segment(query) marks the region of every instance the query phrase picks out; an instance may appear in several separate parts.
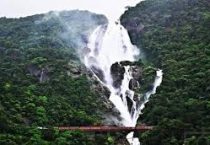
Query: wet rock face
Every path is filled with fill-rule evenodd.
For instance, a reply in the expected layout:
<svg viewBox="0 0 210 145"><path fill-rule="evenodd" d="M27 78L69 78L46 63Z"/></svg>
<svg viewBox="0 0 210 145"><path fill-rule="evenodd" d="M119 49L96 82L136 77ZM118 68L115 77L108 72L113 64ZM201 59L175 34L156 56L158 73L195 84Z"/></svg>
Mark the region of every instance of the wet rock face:
<svg viewBox="0 0 210 145"><path fill-rule="evenodd" d="M119 63L123 66L128 66L129 65L130 66L134 66L136 64L134 62L126 61L122 61Z"/></svg>
<svg viewBox="0 0 210 145"><path fill-rule="evenodd" d="M124 66L123 66L117 62L113 64L112 63L111 69L111 73L113 81L113 86L116 88L120 88L120 87L122 83L122 81L124 78L125 69Z"/></svg>
<svg viewBox="0 0 210 145"><path fill-rule="evenodd" d="M39 79L40 84L41 83L43 83L49 80L49 75L48 77L49 70L46 68L42 68Z"/></svg>
<svg viewBox="0 0 210 145"><path fill-rule="evenodd" d="M90 70L86 70L86 72L85 72L87 77L90 82L91 86L90 86L92 91L96 93L103 104L104 106L103 114L106 114L103 116L120 116L119 112L117 110L116 111L114 106L109 99L109 97L111 94L111 93L108 88L104 86L99 82L98 78L94 75L92 73ZM107 121L105 121L104 124L106 124L105 122Z"/></svg>
<svg viewBox="0 0 210 145"><path fill-rule="evenodd" d="M98 68L94 67L94 64L89 71L89 69L83 72L86 73L91 85L91 89L98 94L99 97L105 106L104 114L103 117L105 118L104 123L104 124L117 125L121 125L123 124L118 124L121 119L119 111L116 109L109 99L110 95L111 95L109 89L101 83L100 82L101 80L104 81L104 76L102 71ZM129 83L129 89L134 91L134 92L138 91L139 88L141 84L142 78L142 66L137 62L124 61L120 62L117 62L111 65L110 71L112 78L113 82L113 86L118 89L121 87L125 72L125 66L130 66L129 69L129 73L131 73L132 77L132 78ZM128 96L130 96L130 94L126 94L126 98L128 105L129 112L131 112L132 116L134 111L132 106L134 105L132 99ZM134 101L136 101L137 105L141 104L143 97L135 93L134 97ZM94 59L90 59L90 61L94 62ZM92 72L94 72L94 76Z"/></svg>
<svg viewBox="0 0 210 145"><path fill-rule="evenodd" d="M120 120L120 114L118 110L117 110L113 104L109 99L111 93L108 88L99 82L99 77L92 74L94 73L90 72L94 70L85 69L87 70L83 72L85 73L87 77L90 82L91 86L90 86L92 91L96 93L103 104L104 106L104 110L100 110L103 112L103 117L104 119L103 124L110 125L114 125L116 124L116 120Z"/></svg>
<svg viewBox="0 0 210 145"><path fill-rule="evenodd" d="M68 76L71 76L73 78L77 78L87 73L85 72L87 71L84 66L80 65L82 64L75 61L72 61L67 64L69 65L66 65L66 69L65 67Z"/></svg>
<svg viewBox="0 0 210 145"><path fill-rule="evenodd" d="M27 70L31 75L35 76L38 76L40 73L40 69L35 65L29 65L27 66Z"/></svg>
<svg viewBox="0 0 210 145"><path fill-rule="evenodd" d="M133 79L131 79L129 83L129 89L135 91L139 86L139 82L137 80Z"/></svg>
<svg viewBox="0 0 210 145"><path fill-rule="evenodd" d="M133 90L134 91L138 88L139 88L142 81L142 73L143 71L141 67L136 65L136 63L135 62L123 61L118 63L119 62L114 63L111 67L111 73L113 81L113 86L116 88L120 88L120 87L122 83L122 81L124 78L125 69L124 66L129 66L127 65L131 66L130 69L131 73L132 71L132 75L133 79L130 80L129 85L129 89Z"/></svg>
<svg viewBox="0 0 210 145"><path fill-rule="evenodd" d="M133 103L131 99L127 96L126 97L127 103L129 112L133 111L132 110Z"/></svg>
<svg viewBox="0 0 210 145"><path fill-rule="evenodd" d="M104 79L104 75L102 70L98 68L94 67L96 66L91 66L91 69L102 82L106 81Z"/></svg>
<svg viewBox="0 0 210 145"><path fill-rule="evenodd" d="M91 86L92 90L101 96L107 99L109 98L110 94L110 93L109 89L102 85L99 81L92 73L90 70L86 70L86 71L85 73L88 79L91 83Z"/></svg>
<svg viewBox="0 0 210 145"><path fill-rule="evenodd" d="M54 76L52 75L51 74L55 68L47 66L47 65L41 67L35 64L28 64L26 67L26 71L32 76L36 77L37 80L41 83L43 83L48 81ZM82 67L80 63L72 62L74 61L70 62L64 66L64 70L62 70L63 72L67 74L67 76L71 76L73 78L77 78L85 74L86 72L86 71L83 66Z"/></svg>
<svg viewBox="0 0 210 145"><path fill-rule="evenodd" d="M45 67L46 68L40 68L42 69L39 68L35 65L32 64L27 66L27 70L30 74L30 75L34 76L38 79L40 83L43 83L49 80L49 68Z"/></svg>
<svg viewBox="0 0 210 145"><path fill-rule="evenodd" d="M137 66L131 66L131 70L133 79L130 80L129 85L129 89L135 91L139 88L142 83L142 73L143 71L141 67Z"/></svg>

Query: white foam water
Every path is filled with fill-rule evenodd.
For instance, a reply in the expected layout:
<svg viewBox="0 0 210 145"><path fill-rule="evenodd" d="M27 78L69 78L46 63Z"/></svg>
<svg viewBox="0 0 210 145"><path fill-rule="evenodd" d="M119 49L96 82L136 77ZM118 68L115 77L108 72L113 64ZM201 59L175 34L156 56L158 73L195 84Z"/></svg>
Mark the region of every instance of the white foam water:
<svg viewBox="0 0 210 145"><path fill-rule="evenodd" d="M113 79L110 70L112 65L117 62L128 61L132 62L136 60L140 53L138 48L131 43L128 33L124 27L118 22L110 23L106 25L99 26L91 35L89 41L87 48L89 52L85 56L84 61L85 65L93 72L100 82L104 85L110 90L111 94L109 97L109 99L114 105L119 112L122 119L117 123L127 127L135 127L139 116L141 114L141 110L145 107L145 103L147 103L150 96L156 92L156 88L161 84L162 80L162 70L157 70L157 74L153 85L153 89L149 91L143 96L145 98L138 105L134 98L134 91L129 89L129 83L132 78L132 73L129 66L124 66L125 71L121 86L118 88L114 87L113 83ZM134 132L130 132L126 137L128 141L131 145L140 145L138 138L133 138ZM128 104L126 97L129 97L132 102L132 108L130 112ZM101 77L95 72L101 72Z"/></svg>

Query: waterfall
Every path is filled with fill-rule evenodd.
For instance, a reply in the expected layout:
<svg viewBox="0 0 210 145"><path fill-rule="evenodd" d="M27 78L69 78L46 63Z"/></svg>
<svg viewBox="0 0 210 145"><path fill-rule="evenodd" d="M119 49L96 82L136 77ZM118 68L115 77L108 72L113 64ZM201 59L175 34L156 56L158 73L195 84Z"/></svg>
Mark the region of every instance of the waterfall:
<svg viewBox="0 0 210 145"><path fill-rule="evenodd" d="M129 82L133 79L132 72L132 66L128 65L129 64L123 65L122 62L124 61L133 62L137 60L140 53L139 49L131 43L127 30L118 22L109 22L109 24L99 26L92 34L89 39L89 41L84 59L84 62L87 68L89 68L99 81L110 90L111 94L108 99L113 103L115 107L119 112L121 119L115 124L130 127L135 127L139 116L141 114L141 110L144 108L144 104L148 102L149 97L156 92L156 88L161 84L162 78L162 71L157 69L157 74L152 89L146 93L137 100L134 99L135 92L129 88ZM133 138L133 131L127 135L128 142L132 145L140 145L138 138Z"/></svg>

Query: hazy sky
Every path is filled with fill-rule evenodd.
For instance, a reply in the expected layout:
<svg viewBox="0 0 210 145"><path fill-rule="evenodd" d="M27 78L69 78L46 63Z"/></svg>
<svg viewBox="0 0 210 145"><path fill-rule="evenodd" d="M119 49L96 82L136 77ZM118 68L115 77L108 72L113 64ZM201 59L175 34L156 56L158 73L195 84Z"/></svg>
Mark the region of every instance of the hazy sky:
<svg viewBox="0 0 210 145"><path fill-rule="evenodd" d="M0 0L0 17L6 16L7 17L18 17L31 15L35 14L44 13L53 10L69 10L76 9L87 10L98 13L104 14L113 19L115 19L119 17L123 12L125 6L133 6L143 0Z"/></svg>

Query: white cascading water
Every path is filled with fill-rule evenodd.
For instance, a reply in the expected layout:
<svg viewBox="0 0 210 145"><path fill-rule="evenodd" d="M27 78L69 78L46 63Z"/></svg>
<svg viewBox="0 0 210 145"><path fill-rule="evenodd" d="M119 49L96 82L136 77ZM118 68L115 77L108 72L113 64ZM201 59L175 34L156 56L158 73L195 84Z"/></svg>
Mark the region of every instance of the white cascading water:
<svg viewBox="0 0 210 145"><path fill-rule="evenodd" d="M131 66L124 66L125 71L123 80L119 88L114 87L113 83L113 79L111 73L111 67L114 63L118 62L119 63L123 61L128 61L132 62L136 61L136 60L140 53L138 48L131 43L127 30L118 22L109 22L109 24L100 26L93 32L89 39L89 42L87 47L88 51L85 55L84 60L85 65L93 72L100 82L110 90L111 94L109 97L109 99L120 113L121 119L118 124L128 127L135 127L137 123L137 120L146 102L148 102L150 95L155 93L157 87L161 84L162 80L162 70L157 70L156 78L153 85L153 89L144 94L142 101L136 102L134 98L134 91L129 89L129 83L132 78ZM131 132L126 137L128 141L131 145L140 145L138 138L133 137L135 133ZM126 97L129 97L132 102L132 106L130 112ZM101 72L101 75L96 73Z"/></svg>

